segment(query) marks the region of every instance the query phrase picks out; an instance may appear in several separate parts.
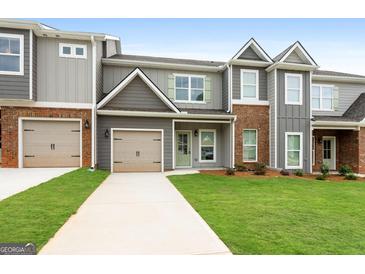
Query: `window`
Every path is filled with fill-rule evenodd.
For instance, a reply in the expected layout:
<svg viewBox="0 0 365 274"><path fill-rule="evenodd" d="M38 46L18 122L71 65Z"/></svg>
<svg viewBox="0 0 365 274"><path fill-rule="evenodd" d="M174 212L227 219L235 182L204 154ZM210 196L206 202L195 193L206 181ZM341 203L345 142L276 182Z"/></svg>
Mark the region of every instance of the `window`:
<svg viewBox="0 0 365 274"><path fill-rule="evenodd" d="M301 169L302 167L302 133L300 132L286 132L285 135L285 168L290 169Z"/></svg>
<svg viewBox="0 0 365 274"><path fill-rule="evenodd" d="M302 104L302 75L300 74L290 74L286 73L285 76L285 104L300 105Z"/></svg>
<svg viewBox="0 0 365 274"><path fill-rule="evenodd" d="M246 162L256 162L257 160L257 130L255 129L245 129L243 132L243 161Z"/></svg>
<svg viewBox="0 0 365 274"><path fill-rule="evenodd" d="M0 33L0 74L17 75L23 75L23 43L24 39L23 35L19 35L11 34Z"/></svg>
<svg viewBox="0 0 365 274"><path fill-rule="evenodd" d="M241 69L241 99L244 100L259 100L259 86L258 82L259 74L257 70L253 70Z"/></svg>
<svg viewBox="0 0 365 274"><path fill-rule="evenodd" d="M59 56L62 57L75 58L79 58L86 59L87 57L87 47L86 45L68 44L60 43L59 46Z"/></svg>
<svg viewBox="0 0 365 274"><path fill-rule="evenodd" d="M325 85L313 85L312 88L312 109L317 110L323 110L332 111L334 106L333 103L334 92L334 88L333 86Z"/></svg>
<svg viewBox="0 0 365 274"><path fill-rule="evenodd" d="M204 80L205 80L204 76L175 75L175 100L178 102L204 102Z"/></svg>
<svg viewBox="0 0 365 274"><path fill-rule="evenodd" d="M199 149L200 147L199 156L199 161L202 162L215 162L216 157L215 154L216 130L199 130Z"/></svg>

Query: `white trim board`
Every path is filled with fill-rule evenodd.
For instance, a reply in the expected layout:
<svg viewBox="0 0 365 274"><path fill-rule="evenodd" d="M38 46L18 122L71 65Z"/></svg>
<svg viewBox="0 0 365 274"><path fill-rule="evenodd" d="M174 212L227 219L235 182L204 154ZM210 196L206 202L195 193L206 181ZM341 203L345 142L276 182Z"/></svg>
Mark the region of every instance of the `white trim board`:
<svg viewBox="0 0 365 274"><path fill-rule="evenodd" d="M83 128L82 119L80 118L57 118L37 117L18 117L18 168L23 168L23 121L66 121L73 122L78 121L80 124L80 167L82 167L83 157L83 144L82 140L83 132Z"/></svg>
<svg viewBox="0 0 365 274"><path fill-rule="evenodd" d="M110 156L111 154L110 163L110 167L111 173L114 173L113 168L113 145L114 137L113 139L114 131L128 131L153 132L161 132L161 172L164 172L164 130L162 129L156 129L136 128L112 128L110 129L111 131L111 151Z"/></svg>
<svg viewBox="0 0 365 274"><path fill-rule="evenodd" d="M0 99L0 105L3 106L12 106L27 107L48 108L52 108L73 109L92 109L93 105L92 104L84 103L78 103L56 102L50 102L38 101L24 100Z"/></svg>
<svg viewBox="0 0 365 274"><path fill-rule="evenodd" d="M159 89L139 68L136 68L135 70L131 72L128 76L117 85L103 100L97 104L97 109L99 109L106 105L109 101L110 101L122 90L136 77L139 76L164 103L172 110L177 113L180 113L180 111Z"/></svg>
<svg viewBox="0 0 365 274"><path fill-rule="evenodd" d="M32 100L33 100L33 32L31 29L29 32L29 99Z"/></svg>

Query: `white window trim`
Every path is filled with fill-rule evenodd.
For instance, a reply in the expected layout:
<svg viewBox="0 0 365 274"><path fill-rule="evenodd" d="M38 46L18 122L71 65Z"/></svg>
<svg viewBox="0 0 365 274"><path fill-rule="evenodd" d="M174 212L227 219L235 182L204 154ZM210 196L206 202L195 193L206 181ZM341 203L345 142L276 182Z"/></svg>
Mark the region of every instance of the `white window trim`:
<svg viewBox="0 0 365 274"><path fill-rule="evenodd" d="M285 73L285 104L292 105L302 105L303 97L303 79L302 74L289 73ZM294 77L299 77L300 81L299 96L299 102L293 102L288 100L288 87L287 80L289 76Z"/></svg>
<svg viewBox="0 0 365 274"><path fill-rule="evenodd" d="M19 56L19 71L0 71L0 74L3 75L24 75L24 35L16 34L0 33L0 37L8 38L12 38L19 39L20 41L20 47L19 49L20 53L18 54L8 54L0 53L0 55L5 56Z"/></svg>
<svg viewBox="0 0 365 274"><path fill-rule="evenodd" d="M301 132L285 132L285 168L288 169L303 169L303 133ZM288 149L287 146L288 142L288 138L289 134L291 137L292 135L296 136L300 136L300 146L299 161L299 165L297 166L289 166L287 162L288 158L287 160Z"/></svg>
<svg viewBox="0 0 365 274"><path fill-rule="evenodd" d="M199 162L202 163L215 163L216 161L216 142L217 144L216 135L216 129L199 129ZM213 160L202 160L201 157L201 149L203 146L201 143L201 136L202 132L213 132L214 136L213 153ZM205 146L208 147L206 144ZM211 147L210 145L209 147Z"/></svg>
<svg viewBox="0 0 365 274"><path fill-rule="evenodd" d="M258 160L258 130L256 129L252 129L244 128L242 132L242 146L243 152L242 157L242 161L245 163L257 162ZM255 131L256 133L256 138L255 145L245 145L244 142L244 131ZM245 146L255 146L256 150L256 152L255 156L256 156L255 160L245 160L244 157L244 150Z"/></svg>
<svg viewBox="0 0 365 274"><path fill-rule="evenodd" d="M204 104L206 103L205 99L205 80L206 76L205 75L201 75L183 74L173 74L174 76L174 101L178 103L189 103L200 104ZM191 100L191 79L192 77L201 78L203 79L203 101L197 101ZM188 100L177 100L176 97L176 77L188 77L188 89L187 87L188 93Z"/></svg>
<svg viewBox="0 0 365 274"><path fill-rule="evenodd" d="M81 44L75 44L59 43L59 57L70 58L82 59L86 59L87 57L87 45ZM63 51L63 47L70 47L71 49L71 54L64 54ZM82 55L76 55L76 48L83 48L84 52L84 54Z"/></svg>
<svg viewBox="0 0 365 274"><path fill-rule="evenodd" d="M320 103L320 108L314 108L311 110L320 111L334 111L334 103L333 105L334 99L334 87L336 86L332 85L316 84L314 84L312 85L312 89L313 91L313 87L319 87L320 91L319 97ZM323 87L332 88L332 108L329 109L323 108L323 96L322 89ZM312 91L312 94L311 103L313 99L313 93Z"/></svg>
<svg viewBox="0 0 365 274"><path fill-rule="evenodd" d="M241 101L259 101L259 72L258 70L246 69L241 69L240 72L240 91ZM244 84L243 81L243 74L244 72L251 73L255 73L256 77L256 85L255 83L256 90L256 94L255 98L248 97L244 97L243 94L243 86L246 85L254 86L250 84Z"/></svg>

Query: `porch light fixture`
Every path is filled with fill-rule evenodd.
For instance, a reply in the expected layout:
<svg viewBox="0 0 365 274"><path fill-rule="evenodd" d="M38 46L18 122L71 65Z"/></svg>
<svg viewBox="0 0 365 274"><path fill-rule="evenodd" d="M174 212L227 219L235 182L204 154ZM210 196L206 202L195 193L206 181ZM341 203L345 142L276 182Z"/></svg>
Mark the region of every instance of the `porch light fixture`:
<svg viewBox="0 0 365 274"><path fill-rule="evenodd" d="M88 129L90 125L89 126L89 122L86 118L86 120L84 124L85 129Z"/></svg>
<svg viewBox="0 0 365 274"><path fill-rule="evenodd" d="M106 138L108 138L110 134L108 129L106 129L104 134Z"/></svg>
<svg viewBox="0 0 365 274"><path fill-rule="evenodd" d="M198 135L198 130L196 130L198 129L194 130L194 136L197 137Z"/></svg>

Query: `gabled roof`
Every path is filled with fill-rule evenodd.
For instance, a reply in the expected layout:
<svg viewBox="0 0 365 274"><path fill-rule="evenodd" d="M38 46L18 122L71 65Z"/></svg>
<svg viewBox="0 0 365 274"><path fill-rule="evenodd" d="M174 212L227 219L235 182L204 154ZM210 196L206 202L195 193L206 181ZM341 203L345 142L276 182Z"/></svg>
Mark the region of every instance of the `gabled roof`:
<svg viewBox="0 0 365 274"><path fill-rule="evenodd" d="M305 49L299 41L296 41L295 43L291 45L286 49L275 57L273 60L277 63L285 62L285 61L290 54L295 50L299 50L299 51L307 60L310 64L310 65L317 66L318 66L316 62L314 60Z"/></svg>
<svg viewBox="0 0 365 274"><path fill-rule="evenodd" d="M242 48L233 56L232 60L237 60L248 48L252 48L253 51L261 58L263 62L267 62L272 63L273 60L271 58L264 50L256 41L254 38L252 38L247 42L246 42Z"/></svg>
<svg viewBox="0 0 365 274"><path fill-rule="evenodd" d="M315 70L314 72L313 70L313 75L324 76L344 77L364 78L365 80L365 76L364 75L354 74L339 72L335 71L323 70Z"/></svg>
<svg viewBox="0 0 365 274"><path fill-rule="evenodd" d="M177 113L180 113L180 111L176 105L153 83L143 72L140 68L136 68L128 75L115 87L111 90L109 94L100 101L97 105L97 109L99 109L106 105L109 102L120 92L134 79L138 76L142 79L142 81L146 83L147 85L161 100L163 102L172 110Z"/></svg>

